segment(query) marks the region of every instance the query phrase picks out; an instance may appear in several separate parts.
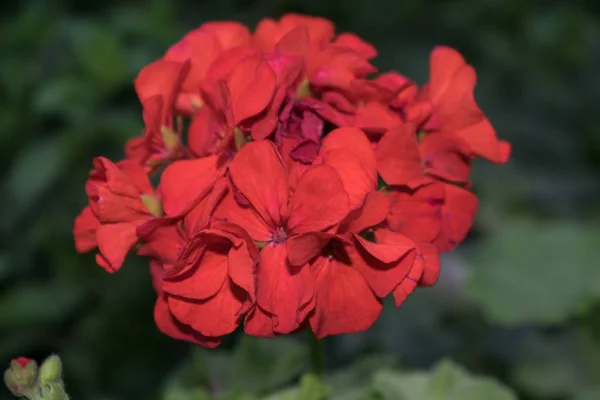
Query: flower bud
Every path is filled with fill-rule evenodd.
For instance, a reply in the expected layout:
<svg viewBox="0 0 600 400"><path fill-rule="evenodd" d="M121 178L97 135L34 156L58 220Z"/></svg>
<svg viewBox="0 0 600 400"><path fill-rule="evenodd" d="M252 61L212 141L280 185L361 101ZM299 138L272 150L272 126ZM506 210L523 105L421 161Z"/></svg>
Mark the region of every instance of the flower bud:
<svg viewBox="0 0 600 400"><path fill-rule="evenodd" d="M57 382L61 382L62 372L62 363L58 355L51 355L43 362L40 368L39 373L39 381L43 384Z"/></svg>
<svg viewBox="0 0 600 400"><path fill-rule="evenodd" d="M41 399L46 400L69 400L69 397L66 392L64 386L62 382L46 384L42 385L41 390Z"/></svg>
<svg viewBox="0 0 600 400"><path fill-rule="evenodd" d="M166 126L161 126L161 133L165 149L170 153L174 152L178 149L180 145L180 141L178 136L174 133L172 129L171 129Z"/></svg>
<svg viewBox="0 0 600 400"><path fill-rule="evenodd" d="M24 357L20 357L12 360L9 368L4 372L4 380L7 387L14 395L19 397L22 396L32 388L35 384L37 379L38 367L35 361Z"/></svg>
<svg viewBox="0 0 600 400"><path fill-rule="evenodd" d="M163 216L164 214L161 201L157 198L153 196L145 194L141 194L141 200L144 205L152 216L159 217Z"/></svg>

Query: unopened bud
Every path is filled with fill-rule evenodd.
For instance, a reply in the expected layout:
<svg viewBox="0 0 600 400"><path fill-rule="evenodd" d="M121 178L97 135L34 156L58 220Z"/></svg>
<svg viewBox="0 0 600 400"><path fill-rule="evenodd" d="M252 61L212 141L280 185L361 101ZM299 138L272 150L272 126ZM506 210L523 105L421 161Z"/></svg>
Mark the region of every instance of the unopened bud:
<svg viewBox="0 0 600 400"><path fill-rule="evenodd" d="M165 149L170 153L175 152L179 147L180 141L178 135L174 133L172 129L171 129L166 126L161 126L161 132L162 138Z"/></svg>
<svg viewBox="0 0 600 400"><path fill-rule="evenodd" d="M23 357L19 357L11 361L10 368L7 369L4 374L4 380L7 387L14 395L19 397L22 396L32 388L36 383L38 371L37 363L33 360Z"/></svg>
<svg viewBox="0 0 600 400"><path fill-rule="evenodd" d="M41 399L46 400L69 400L69 397L65 391L63 383L60 382L58 383L43 384L41 388Z"/></svg>
<svg viewBox="0 0 600 400"><path fill-rule="evenodd" d="M39 370L39 381L43 384L57 382L61 382L62 374L62 363L60 359L57 355L51 355L43 362Z"/></svg>
<svg viewBox="0 0 600 400"><path fill-rule="evenodd" d="M297 89L296 94L296 98L300 99L301 98L310 97L314 97L314 96L310 88L310 81L306 78L304 81L300 83Z"/></svg>
<svg viewBox="0 0 600 400"><path fill-rule="evenodd" d="M155 217L162 217L164 214L161 201L157 198L153 196L145 194L141 194L141 200L144 205L147 209L150 214Z"/></svg>
<svg viewBox="0 0 600 400"><path fill-rule="evenodd" d="M238 127L234 128L234 134L233 132L234 138L235 147L238 152L241 148L246 142L244 133L238 128L236 128Z"/></svg>

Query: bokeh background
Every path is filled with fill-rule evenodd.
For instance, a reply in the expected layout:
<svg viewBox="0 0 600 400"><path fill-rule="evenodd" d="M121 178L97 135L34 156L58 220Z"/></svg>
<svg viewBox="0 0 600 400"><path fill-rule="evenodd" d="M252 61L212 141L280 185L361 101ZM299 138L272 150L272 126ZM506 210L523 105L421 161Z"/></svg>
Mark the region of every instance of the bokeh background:
<svg viewBox="0 0 600 400"><path fill-rule="evenodd" d="M213 1L171 0L123 1L29 0L2 4L0 31L0 364L5 365L20 354L40 359L55 351L64 359L67 387L73 399L101 400L136 399L205 399L200 388L242 399L230 390L265 393L294 382L307 365L303 336L280 341L247 341L235 336L227 340L222 351L210 352L162 336L153 325L152 312L154 297L146 265L132 257L117 275L109 275L95 265L93 255L76 255L71 234L73 219L85 203L84 183L94 155L120 159L124 142L142 130L141 110L131 84L141 66L158 57L187 31L211 19L235 19L253 26L260 18L295 11L332 18L341 31L353 31L377 46L379 55L374 64L382 70L394 68L421 83L427 78L429 52L437 43L457 47L478 72L477 100L495 126L500 137L513 143L513 157L505 167L479 162L474 169L474 189L482 201L474 231L458 250L443 257L441 281L434 289L420 289L398 310L390 305L376 325L367 333L325 339L328 382L343 391L375 371L393 365L399 371L428 370L442 359L450 359L472 374L486 375L510 387L519 398L535 400L600 400L600 31L600 3L592 0L456 0L225 0ZM427 398L390 394L380 398L418 400ZM455 400L492 400L486 395ZM0 387L0 399L10 398L8 391ZM426 399L450 399L441 393ZM353 395L344 392L337 399L351 399Z"/></svg>

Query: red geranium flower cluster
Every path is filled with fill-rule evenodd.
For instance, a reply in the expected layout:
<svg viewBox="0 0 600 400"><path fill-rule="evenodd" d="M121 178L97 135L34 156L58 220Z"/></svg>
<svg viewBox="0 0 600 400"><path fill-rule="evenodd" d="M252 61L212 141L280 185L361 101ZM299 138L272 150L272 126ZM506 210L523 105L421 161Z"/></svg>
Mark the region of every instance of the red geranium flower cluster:
<svg viewBox="0 0 600 400"><path fill-rule="evenodd" d="M85 188L90 203L76 219L74 230L77 251L84 252L97 248L96 262L111 273L118 270L130 250L148 258L157 296L154 317L159 329L170 336L212 347L241 324L247 334L265 337L294 332L309 327L318 337L366 330L376 321L382 309L382 299L391 295L399 307L417 285L434 285L440 272L439 252L452 250L469 233L479 201L469 190L470 161L479 156L500 164L508 160L510 145L496 138L495 132L473 98L475 72L455 50L439 46L431 53L429 82L421 87L396 72L378 74L370 60L376 56L376 49L352 33L335 34L333 23L324 19L288 13L279 20L263 19L253 33L236 22L209 22L188 33L160 59L143 68L134 84L143 108L144 133L126 143L126 159L116 163L99 156ZM148 176L161 172L160 183L154 189Z"/></svg>

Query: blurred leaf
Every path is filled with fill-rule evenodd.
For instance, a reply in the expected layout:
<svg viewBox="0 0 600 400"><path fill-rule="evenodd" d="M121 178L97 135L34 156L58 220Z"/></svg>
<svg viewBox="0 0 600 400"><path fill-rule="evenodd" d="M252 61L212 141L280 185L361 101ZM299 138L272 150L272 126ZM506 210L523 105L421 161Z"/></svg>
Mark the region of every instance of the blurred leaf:
<svg viewBox="0 0 600 400"><path fill-rule="evenodd" d="M327 400L329 397L329 395L327 387L321 379L316 376L312 374L307 374L302 377L300 384L300 392L297 400Z"/></svg>
<svg viewBox="0 0 600 400"><path fill-rule="evenodd" d="M125 56L125 52L122 47L122 43L109 26L105 24L84 20L74 22L70 25L69 33L75 44L75 52L77 57L86 71L93 79L98 80L98 89L105 90L123 82L127 79L125 72L126 71L125 64L127 60Z"/></svg>
<svg viewBox="0 0 600 400"><path fill-rule="evenodd" d="M164 394L162 398L164 400L211 400L211 397L202 389L187 389L175 387L170 387Z"/></svg>
<svg viewBox="0 0 600 400"><path fill-rule="evenodd" d="M34 100L32 107L37 113L44 114L50 113L57 114L65 114L69 116L76 115L78 111L81 114L89 114L93 112L92 108L97 97L92 85L86 80L72 76L53 79L41 86L38 91Z"/></svg>
<svg viewBox="0 0 600 400"><path fill-rule="evenodd" d="M332 388L332 398L336 400L356 400L361 399L368 394L371 384L374 375L379 371L394 368L397 364L396 357L388 355L372 355L360 359L347 368L332 373L326 377L327 385Z"/></svg>
<svg viewBox="0 0 600 400"><path fill-rule="evenodd" d="M236 345L233 352L218 350L209 351L201 348L194 352L193 360L180 368L167 382L167 389L174 387L178 389L183 388L204 388L213 396L237 399L240 394L259 395L264 395L291 382L305 369L306 359L306 346L298 341L291 338L282 336L272 339L264 339L242 335Z"/></svg>
<svg viewBox="0 0 600 400"><path fill-rule="evenodd" d="M572 396L571 400L596 400L600 399L600 387L593 387L595 388L591 388L581 389L573 398Z"/></svg>
<svg viewBox="0 0 600 400"><path fill-rule="evenodd" d="M274 339L261 339L243 335L236 347L232 362L235 370L232 386L254 393L265 393L289 382L296 377L305 369L307 349L305 344L291 338L282 336Z"/></svg>
<svg viewBox="0 0 600 400"><path fill-rule="evenodd" d="M515 367L513 371L513 378L519 385L529 393L545 397L557 397L571 395L576 392L579 388L584 387L591 382L590 373L583 358L578 336L572 332L567 334L547 336L534 335L526 341L522 359Z"/></svg>
<svg viewBox="0 0 600 400"><path fill-rule="evenodd" d="M450 361L442 361L430 372L407 372L380 371L374 378L374 387L382 395L384 400L479 400L483 399L490 400L516 400L516 396L507 388L498 382L489 378L472 376L461 368Z"/></svg>
<svg viewBox="0 0 600 400"><path fill-rule="evenodd" d="M298 398L300 394L300 390L297 388L293 388L289 389L286 389L282 391L275 393L265 397L264 398L263 400L298 400Z"/></svg>
<svg viewBox="0 0 600 400"><path fill-rule="evenodd" d="M22 284L9 291L4 292L0 297L0 328L17 327L24 327L28 325L35 325L57 322L70 314L85 297L85 288L73 284L60 282L55 284L48 283L42 284Z"/></svg>
<svg viewBox="0 0 600 400"><path fill-rule="evenodd" d="M600 295L600 269L596 268L598 245L600 241L600 231L586 226L568 222L539 224L523 222L509 222L495 236L478 246L471 258L472 273L468 287L469 296L481 305L489 318L496 322L507 324L540 323L560 323L567 317L577 311L587 297Z"/></svg>
<svg viewBox="0 0 600 400"><path fill-rule="evenodd" d="M58 137L48 139L41 139L24 148L16 159L9 173L3 189L9 201L10 207L3 210L5 212L2 227L10 227L17 217L28 209L35 201L39 199L45 190L52 186L65 164L65 159L62 144Z"/></svg>

